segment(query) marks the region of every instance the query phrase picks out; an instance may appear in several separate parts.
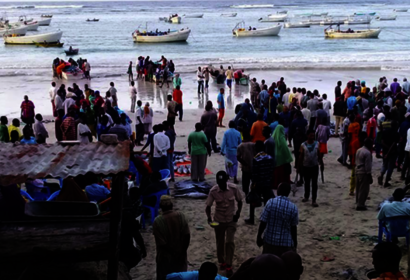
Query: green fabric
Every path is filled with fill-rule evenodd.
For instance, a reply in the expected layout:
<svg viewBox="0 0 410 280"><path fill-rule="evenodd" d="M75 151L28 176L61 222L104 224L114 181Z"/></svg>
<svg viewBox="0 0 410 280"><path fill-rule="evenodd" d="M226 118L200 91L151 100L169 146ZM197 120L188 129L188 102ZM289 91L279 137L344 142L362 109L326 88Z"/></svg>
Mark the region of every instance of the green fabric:
<svg viewBox="0 0 410 280"><path fill-rule="evenodd" d="M188 137L188 143L191 143L191 155L202 155L207 154L207 151L206 144L208 141L206 136L204 132L200 131L202 132L192 132Z"/></svg>
<svg viewBox="0 0 410 280"><path fill-rule="evenodd" d="M276 163L276 167L278 167L282 165L287 163L291 163L293 160L290 150L289 150L285 136L285 130L283 126L278 124L272 136L275 142L275 149Z"/></svg>
<svg viewBox="0 0 410 280"><path fill-rule="evenodd" d="M1 124L0 127L0 142L9 142L9 136L8 127L5 125Z"/></svg>

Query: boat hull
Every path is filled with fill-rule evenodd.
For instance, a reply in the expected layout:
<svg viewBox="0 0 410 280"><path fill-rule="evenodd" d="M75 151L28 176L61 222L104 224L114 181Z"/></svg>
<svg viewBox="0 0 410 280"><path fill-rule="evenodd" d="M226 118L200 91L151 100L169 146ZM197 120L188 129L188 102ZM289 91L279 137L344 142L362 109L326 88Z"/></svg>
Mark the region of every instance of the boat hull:
<svg viewBox="0 0 410 280"><path fill-rule="evenodd" d="M10 37L4 37L4 40L5 44L17 44L30 45L34 45L37 43L46 43L50 44L59 42L61 39L63 32L55 32L57 33L52 33L42 34L30 36Z"/></svg>
<svg viewBox="0 0 410 280"><path fill-rule="evenodd" d="M403 13L408 12L408 9L396 9L393 11L398 12L405 12Z"/></svg>
<svg viewBox="0 0 410 280"><path fill-rule="evenodd" d="M286 15L285 17L272 17L262 18L258 20L261 22L283 22L287 19Z"/></svg>
<svg viewBox="0 0 410 280"><path fill-rule="evenodd" d="M26 26L18 26L20 27L16 27L9 29L0 29L0 36L2 36L7 33L8 34L25 35L26 35L27 31L28 31Z"/></svg>
<svg viewBox="0 0 410 280"><path fill-rule="evenodd" d="M30 24L24 25L27 27L27 31L37 31L39 27L39 23L34 23L36 24Z"/></svg>
<svg viewBox="0 0 410 280"><path fill-rule="evenodd" d="M376 17L376 20L381 21L392 21L396 20L397 17L395 16L392 16L388 17Z"/></svg>
<svg viewBox="0 0 410 280"><path fill-rule="evenodd" d="M278 25L273 27L260 29L258 30L250 30L252 31L247 30L239 31L241 30L236 30L234 31L234 35L238 37L253 37L272 36L278 36L278 35L280 32L282 26L280 25Z"/></svg>
<svg viewBox="0 0 410 280"><path fill-rule="evenodd" d="M39 27L40 26L49 26L51 23L52 18L46 18L38 20Z"/></svg>
<svg viewBox="0 0 410 280"><path fill-rule="evenodd" d="M309 24L299 23L285 23L284 26L284 28L310 28L310 25Z"/></svg>
<svg viewBox="0 0 410 280"><path fill-rule="evenodd" d="M184 17L187 18L203 18L204 14L193 14L189 15L185 15Z"/></svg>
<svg viewBox="0 0 410 280"><path fill-rule="evenodd" d="M370 24L371 22L371 20L346 20L344 23L344 24L349 25L355 25Z"/></svg>
<svg viewBox="0 0 410 280"><path fill-rule="evenodd" d="M163 43L182 42L187 41L188 38L191 32L190 28L187 30L179 31L175 32L171 32L170 34L159 36L140 36L136 34L132 35L135 42L142 43Z"/></svg>
<svg viewBox="0 0 410 280"><path fill-rule="evenodd" d="M326 38L343 39L357 39L374 38L378 38L379 35L381 31L381 29L374 29L372 30L367 30L357 31L354 33L344 33L333 31L333 30L325 32L325 36Z"/></svg>
<svg viewBox="0 0 410 280"><path fill-rule="evenodd" d="M221 14L222 17L236 17L237 15L237 13L234 13L230 14Z"/></svg>

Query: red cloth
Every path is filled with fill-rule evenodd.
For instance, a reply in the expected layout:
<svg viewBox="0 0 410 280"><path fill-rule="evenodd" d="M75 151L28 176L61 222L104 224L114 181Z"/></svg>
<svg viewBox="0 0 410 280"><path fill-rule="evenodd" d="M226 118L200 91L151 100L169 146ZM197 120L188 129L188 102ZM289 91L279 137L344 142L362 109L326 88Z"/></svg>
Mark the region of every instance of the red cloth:
<svg viewBox="0 0 410 280"><path fill-rule="evenodd" d="M104 100L101 96L97 96L99 97L95 98L94 102L94 106L97 107L102 107L103 103L104 105Z"/></svg>
<svg viewBox="0 0 410 280"><path fill-rule="evenodd" d="M182 104L182 91L180 90L174 89L173 93L173 97L174 101L175 101L179 104Z"/></svg>
<svg viewBox="0 0 410 280"><path fill-rule="evenodd" d="M66 117L61 126L61 128L63 136L63 140L77 140L77 138L76 127L74 118L70 117Z"/></svg>
<svg viewBox="0 0 410 280"><path fill-rule="evenodd" d="M21 105L21 116L24 118L33 118L35 115L34 109L35 107L33 102L29 100L27 101L23 101Z"/></svg>

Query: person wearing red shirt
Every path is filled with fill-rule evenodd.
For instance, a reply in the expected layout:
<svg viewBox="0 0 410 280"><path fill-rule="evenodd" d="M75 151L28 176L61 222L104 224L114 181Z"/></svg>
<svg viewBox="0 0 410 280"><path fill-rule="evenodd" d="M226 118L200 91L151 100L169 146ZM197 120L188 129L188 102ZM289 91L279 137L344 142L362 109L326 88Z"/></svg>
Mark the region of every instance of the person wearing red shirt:
<svg viewBox="0 0 410 280"><path fill-rule="evenodd" d="M179 120L182 121L183 113L183 107L182 96L183 94L181 90L179 85L177 85L173 92L173 100L178 104L176 107L176 112L177 112L179 116Z"/></svg>

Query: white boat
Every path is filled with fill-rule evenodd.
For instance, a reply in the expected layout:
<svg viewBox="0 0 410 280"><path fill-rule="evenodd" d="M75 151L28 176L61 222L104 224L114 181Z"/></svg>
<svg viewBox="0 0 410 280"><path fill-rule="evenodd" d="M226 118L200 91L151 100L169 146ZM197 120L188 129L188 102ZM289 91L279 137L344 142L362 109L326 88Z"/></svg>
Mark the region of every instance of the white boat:
<svg viewBox="0 0 410 280"><path fill-rule="evenodd" d="M192 31L188 28L184 29L174 31L170 31L169 33L161 35L158 35L144 31L137 31L133 33L133 39L135 42L142 43L161 43L178 42L182 42L187 41L188 38L191 32Z"/></svg>
<svg viewBox="0 0 410 280"><path fill-rule="evenodd" d="M351 39L372 38L378 38L379 35L381 31L381 29L356 30L351 32L345 32L332 29L326 29L325 32L325 36L326 38L345 39Z"/></svg>
<svg viewBox="0 0 410 280"><path fill-rule="evenodd" d="M320 22L321 27L322 26L329 25L341 25L345 24L345 19L338 19L328 18Z"/></svg>
<svg viewBox="0 0 410 280"><path fill-rule="evenodd" d="M388 16L377 16L375 19L379 21L392 21L396 20L397 16L395 15L392 15Z"/></svg>
<svg viewBox="0 0 410 280"><path fill-rule="evenodd" d="M81 79L84 77L84 72L79 68L77 67L73 70L75 71L68 72L64 70L62 72L62 78L66 80L71 80L69 81Z"/></svg>
<svg viewBox="0 0 410 280"><path fill-rule="evenodd" d="M301 22L297 23L292 23L288 22L284 24L284 28L310 28L310 26L311 25L307 24Z"/></svg>
<svg viewBox="0 0 410 280"><path fill-rule="evenodd" d="M349 17L348 19L344 21L344 24L349 25L355 25L366 24L370 24L372 20L370 17L366 18L362 18Z"/></svg>
<svg viewBox="0 0 410 280"><path fill-rule="evenodd" d="M277 14L286 14L289 12L286 10L281 10L283 11L278 11Z"/></svg>
<svg viewBox="0 0 410 280"><path fill-rule="evenodd" d="M247 9L264 8L272 8L275 6L272 4L257 4L253 5L235 5L229 6L232 8L243 9Z"/></svg>
<svg viewBox="0 0 410 280"><path fill-rule="evenodd" d="M203 18L203 15L205 14L188 14L186 15L182 15L186 18Z"/></svg>
<svg viewBox="0 0 410 280"><path fill-rule="evenodd" d="M315 25L320 25L321 23L322 21L323 23L323 19L310 19L306 21L303 21L300 23L304 24Z"/></svg>
<svg viewBox="0 0 410 280"><path fill-rule="evenodd" d="M12 34L19 35L23 36L26 35L27 31L27 27L25 26L13 26L7 25L7 26L2 23L0 26L0 36L2 36L7 33L8 34Z"/></svg>
<svg viewBox="0 0 410 280"><path fill-rule="evenodd" d="M328 12L325 12L321 13L312 13L311 16L316 17L323 16L327 16L328 14Z"/></svg>
<svg viewBox="0 0 410 280"><path fill-rule="evenodd" d="M288 17L288 15L286 14L272 14L268 15L268 18L272 20L272 21L281 22L285 21Z"/></svg>
<svg viewBox="0 0 410 280"><path fill-rule="evenodd" d="M222 17L236 17L237 15L237 13L224 13L226 14L221 14Z"/></svg>
<svg viewBox="0 0 410 280"><path fill-rule="evenodd" d="M27 18L26 16L22 15L23 16L19 16L19 21L22 22L31 22L35 19L31 18Z"/></svg>
<svg viewBox="0 0 410 280"><path fill-rule="evenodd" d="M256 29L255 28L251 30L244 28L244 23L238 23L233 30L233 35L239 37L250 37L271 36L278 36L282 26L280 24L270 27L266 28Z"/></svg>
<svg viewBox="0 0 410 280"><path fill-rule="evenodd" d="M285 20L286 19L271 18L267 17L265 18L261 18L257 21L262 22L284 22Z"/></svg>
<svg viewBox="0 0 410 280"><path fill-rule="evenodd" d="M40 18L51 18L54 16L50 14L46 15L48 14L44 14L40 16L42 17Z"/></svg>
<svg viewBox="0 0 410 280"><path fill-rule="evenodd" d="M20 26L25 26L27 27L27 31L37 31L39 26L39 23L35 21L31 22L29 22L17 23L15 24L20 24Z"/></svg>
<svg viewBox="0 0 410 280"><path fill-rule="evenodd" d="M167 18L165 18L165 22L176 24L180 24L181 22L181 17L177 15L172 15Z"/></svg>
<svg viewBox="0 0 410 280"><path fill-rule="evenodd" d="M49 26L51 22L52 18L50 17L48 18L47 18L36 20L39 24L39 26Z"/></svg>
<svg viewBox="0 0 410 280"><path fill-rule="evenodd" d="M408 9L394 9L394 12L408 12Z"/></svg>
<svg viewBox="0 0 410 280"><path fill-rule="evenodd" d="M59 32L48 33L35 35L27 36L23 36L3 35L3 36L5 44L24 44L29 45L41 43L45 43L50 44L59 42L61 40L63 32L59 31Z"/></svg>

